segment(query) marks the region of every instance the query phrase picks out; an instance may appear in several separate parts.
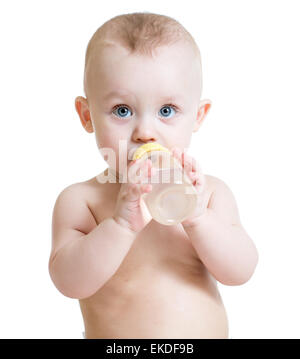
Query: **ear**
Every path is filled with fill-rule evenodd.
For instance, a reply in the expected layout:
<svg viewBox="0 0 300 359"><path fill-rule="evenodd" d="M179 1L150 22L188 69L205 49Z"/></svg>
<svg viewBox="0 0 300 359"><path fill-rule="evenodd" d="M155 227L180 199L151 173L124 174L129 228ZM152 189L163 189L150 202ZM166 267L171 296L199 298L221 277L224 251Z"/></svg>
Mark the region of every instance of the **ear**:
<svg viewBox="0 0 300 359"><path fill-rule="evenodd" d="M193 132L197 132L203 121L209 110L211 106L211 101L206 99L207 100L201 100L198 108L197 117L194 126Z"/></svg>
<svg viewBox="0 0 300 359"><path fill-rule="evenodd" d="M75 107L78 114L80 118L81 123L85 130L90 133L94 132L89 109L87 99L81 96L77 96L75 100Z"/></svg>

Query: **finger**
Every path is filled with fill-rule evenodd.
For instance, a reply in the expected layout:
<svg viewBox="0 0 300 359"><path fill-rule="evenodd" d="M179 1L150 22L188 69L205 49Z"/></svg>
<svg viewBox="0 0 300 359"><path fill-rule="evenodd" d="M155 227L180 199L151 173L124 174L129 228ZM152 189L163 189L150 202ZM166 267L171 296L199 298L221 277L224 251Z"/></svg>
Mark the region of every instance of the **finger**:
<svg viewBox="0 0 300 359"><path fill-rule="evenodd" d="M175 146L170 149L172 155L175 156L177 151L179 150L179 147Z"/></svg>
<svg viewBox="0 0 300 359"><path fill-rule="evenodd" d="M140 183L152 183L154 177L153 177L156 173L157 170L156 169L151 162L149 164L148 162L148 167L145 168L142 174L141 180ZM155 181L154 183L156 183Z"/></svg>
<svg viewBox="0 0 300 359"><path fill-rule="evenodd" d="M128 202L132 202L139 201L140 198L142 194L146 193L151 192L152 188L152 185L150 184L131 184L131 186L128 192L126 199Z"/></svg>
<svg viewBox="0 0 300 359"><path fill-rule="evenodd" d="M143 178L145 178L146 174L146 173L148 170L149 162L152 162L148 159L144 160L146 159L140 158L142 159L135 160L133 164L132 162L128 168L128 182L133 183L140 183Z"/></svg>
<svg viewBox="0 0 300 359"><path fill-rule="evenodd" d="M155 170L152 166L153 165L151 160L149 159L142 164L141 169L140 177L138 183L149 183L149 177L153 174Z"/></svg>
<svg viewBox="0 0 300 359"><path fill-rule="evenodd" d="M140 186L141 194L151 192L152 188L152 185L150 184L145 184Z"/></svg>
<svg viewBox="0 0 300 359"><path fill-rule="evenodd" d="M174 147L171 151L172 155L178 160L181 166L182 166L182 150L178 147Z"/></svg>
<svg viewBox="0 0 300 359"><path fill-rule="evenodd" d="M137 165L137 160L132 160L127 167L124 168L124 173L128 174L127 175L127 182L132 182L129 179L130 176L133 177L133 173L136 171Z"/></svg>
<svg viewBox="0 0 300 359"><path fill-rule="evenodd" d="M191 172L190 171L189 176L193 185L198 192L199 193L201 193L204 189L205 182L205 178L204 174L201 173L197 174L193 172Z"/></svg>
<svg viewBox="0 0 300 359"><path fill-rule="evenodd" d="M196 159L187 153L185 151L183 154L183 166L187 173L192 172L199 174L202 173L202 169L201 169L200 165Z"/></svg>
<svg viewBox="0 0 300 359"><path fill-rule="evenodd" d="M125 196L124 199L127 202L135 202L139 199L140 195L140 192L139 185L131 183L128 186L128 188Z"/></svg>
<svg viewBox="0 0 300 359"><path fill-rule="evenodd" d="M184 170L189 174L191 172L195 172L195 167L194 162L195 162L194 158L185 152L183 152L182 156L183 160L183 162L182 160Z"/></svg>

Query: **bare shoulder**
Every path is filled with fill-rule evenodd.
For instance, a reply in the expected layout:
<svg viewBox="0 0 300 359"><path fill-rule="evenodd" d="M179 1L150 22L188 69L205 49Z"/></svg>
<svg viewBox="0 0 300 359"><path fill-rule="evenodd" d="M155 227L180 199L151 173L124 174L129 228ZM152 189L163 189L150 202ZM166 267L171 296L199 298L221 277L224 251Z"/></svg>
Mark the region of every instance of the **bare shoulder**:
<svg viewBox="0 0 300 359"><path fill-rule="evenodd" d="M237 203L235 197L232 191L227 183L219 178L211 175L205 175L207 187L211 192L211 196L209 201L208 208L212 210L216 213L227 223L234 225L241 225L241 223Z"/></svg>
<svg viewBox="0 0 300 359"><path fill-rule="evenodd" d="M218 190L219 191L229 190L231 191L229 187L226 182L215 176L211 175L205 174L205 179L206 183L209 187L211 189L214 191Z"/></svg>
<svg viewBox="0 0 300 359"><path fill-rule="evenodd" d="M58 196L55 203L53 213L55 215L63 217L64 223L77 228L80 231L85 234L89 233L94 227L96 223L88 204L88 200L95 191L95 183L94 179L92 179L87 181L74 183L68 186L61 191Z"/></svg>
<svg viewBox="0 0 300 359"><path fill-rule="evenodd" d="M87 234L97 225L92 213L89 208L87 200L92 185L90 181L80 182L72 184L64 188L58 195L55 202L52 215L52 247L51 256L54 256L57 251L69 241Z"/></svg>

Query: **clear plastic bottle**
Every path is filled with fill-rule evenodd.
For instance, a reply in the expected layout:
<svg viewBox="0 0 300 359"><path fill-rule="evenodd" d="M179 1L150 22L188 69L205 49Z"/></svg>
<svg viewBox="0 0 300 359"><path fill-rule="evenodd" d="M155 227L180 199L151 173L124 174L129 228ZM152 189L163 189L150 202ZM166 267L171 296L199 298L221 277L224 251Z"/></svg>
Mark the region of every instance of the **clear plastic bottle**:
<svg viewBox="0 0 300 359"><path fill-rule="evenodd" d="M152 166L156 169L156 173L142 183L152 183L152 191L148 193L143 194L142 197L153 219L162 224L167 225L172 225L180 223L191 215L196 208L198 195L196 190L179 162L167 149L163 148L163 150L149 150L140 157L146 160L148 157L152 162Z"/></svg>

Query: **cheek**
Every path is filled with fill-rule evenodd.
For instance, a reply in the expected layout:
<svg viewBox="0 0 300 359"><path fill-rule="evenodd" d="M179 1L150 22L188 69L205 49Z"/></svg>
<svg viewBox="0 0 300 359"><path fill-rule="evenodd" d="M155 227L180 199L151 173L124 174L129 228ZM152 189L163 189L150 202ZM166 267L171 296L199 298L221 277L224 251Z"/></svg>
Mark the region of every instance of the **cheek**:
<svg viewBox="0 0 300 359"><path fill-rule="evenodd" d="M118 130L117 132L116 130L111 128L110 126L100 122L95 124L95 134L98 147L99 148L106 147L114 149L115 151L118 149L118 145L119 141L122 137L122 133L121 135Z"/></svg>
<svg viewBox="0 0 300 359"><path fill-rule="evenodd" d="M168 132L168 135L166 139L166 142L171 144L170 147L176 147L178 146L182 148L187 148L189 145L191 140L193 127L190 122L186 121L183 125L178 126L172 131Z"/></svg>
<svg viewBox="0 0 300 359"><path fill-rule="evenodd" d="M117 172L121 172L126 168L127 164L128 141L124 139L126 138L118 131L105 128L97 127L95 131L96 140L98 149L103 159L105 160L109 167L117 171Z"/></svg>

